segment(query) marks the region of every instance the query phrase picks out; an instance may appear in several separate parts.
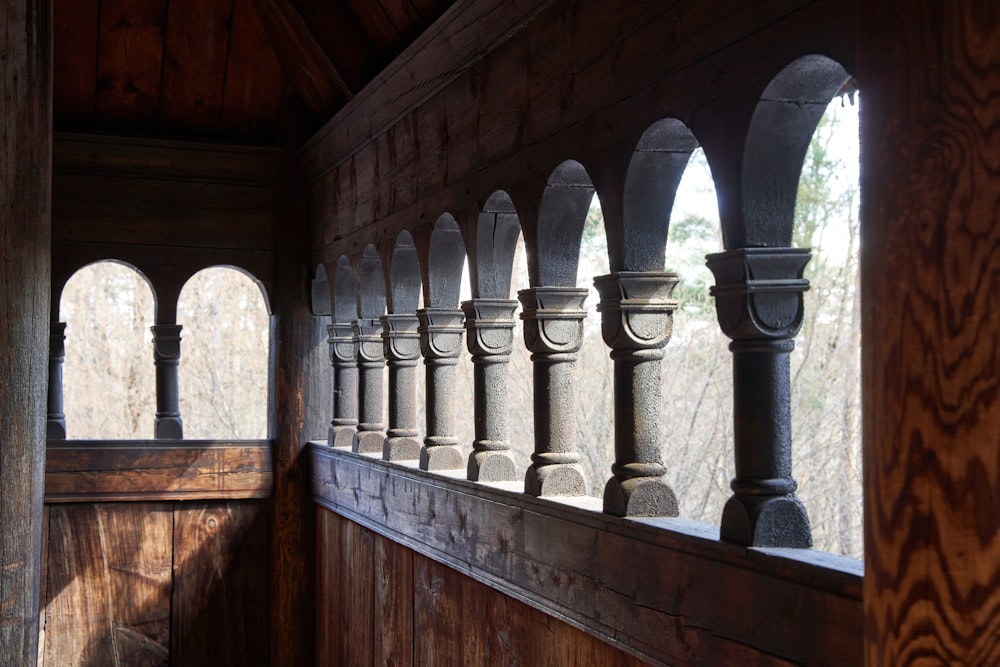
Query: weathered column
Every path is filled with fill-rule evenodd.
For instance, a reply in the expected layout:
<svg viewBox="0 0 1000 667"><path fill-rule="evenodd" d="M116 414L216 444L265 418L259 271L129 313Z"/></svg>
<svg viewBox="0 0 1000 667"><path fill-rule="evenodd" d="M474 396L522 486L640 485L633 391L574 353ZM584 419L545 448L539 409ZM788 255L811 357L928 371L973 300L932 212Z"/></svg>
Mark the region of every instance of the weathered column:
<svg viewBox="0 0 1000 667"><path fill-rule="evenodd" d="M575 363L583 338L583 321L586 315L583 306L588 290L584 288L537 287L520 291L525 344L532 354L534 398L533 402L535 447L525 479L525 493L537 496L562 495L586 495L587 487L576 446L576 406Z"/></svg>
<svg viewBox="0 0 1000 667"><path fill-rule="evenodd" d="M417 331L419 320L415 315L389 314L381 317L384 354L387 361L389 384L388 428L383 447L383 459L391 461L420 459L421 445L418 436L416 416L416 369L420 355L420 337Z"/></svg>
<svg viewBox="0 0 1000 667"><path fill-rule="evenodd" d="M803 271L811 256L807 249L789 248L740 248L708 256L708 264L718 282L712 289L721 328L732 340L734 389L735 477L730 484L734 494L725 504L720 534L722 540L752 546L809 547L812 543L810 527L805 508L794 493L797 485L792 476L789 355L794 347L793 338L800 328L803 314L803 295L810 285L803 277Z"/></svg>
<svg viewBox="0 0 1000 667"><path fill-rule="evenodd" d="M363 453L382 453L385 439L383 417L384 412L383 397L383 371L385 364L380 320L367 318L355 320L353 324L358 371L358 383L359 419L352 443L352 451Z"/></svg>
<svg viewBox="0 0 1000 667"><path fill-rule="evenodd" d="M454 400L455 392L455 370L461 350L463 328L462 323L463 315L461 310L442 308L426 308L418 310L420 344L425 366L426 435L420 454L420 468L426 470L444 470L461 469L465 463L455 432Z"/></svg>
<svg viewBox="0 0 1000 667"><path fill-rule="evenodd" d="M513 344L514 314L518 302L511 300L481 298L462 302L467 332L467 344L474 366L474 386L475 438L468 462L468 479L475 481L515 481L516 472L507 437L507 367Z"/></svg>
<svg viewBox="0 0 1000 667"><path fill-rule="evenodd" d="M65 338L66 322L52 322L50 331L49 344L48 379L46 433L47 440L66 440L66 424L64 410L63 377L63 366L65 359Z"/></svg>
<svg viewBox="0 0 1000 667"><path fill-rule="evenodd" d="M183 437L182 421L179 409L179 381L178 377L180 354L181 333L182 326L174 324L160 324L151 327L153 338L157 411L155 417L155 428L154 437L158 439L179 439Z"/></svg>
<svg viewBox="0 0 1000 667"><path fill-rule="evenodd" d="M604 512L618 516L678 516L678 503L675 493L664 479L667 470L662 458L660 417L661 405L661 365L663 350L672 333L672 315L677 306L676 300L670 298L678 279L676 273L654 272L619 272L594 279L601 298L598 309L602 316L602 333L614 363L615 461L604 491Z"/></svg>
<svg viewBox="0 0 1000 667"><path fill-rule="evenodd" d="M333 415L328 435L328 445L332 447L352 447L358 422L357 401L357 365L355 349L356 343L351 323L342 323L327 325L331 362L334 370L333 407Z"/></svg>

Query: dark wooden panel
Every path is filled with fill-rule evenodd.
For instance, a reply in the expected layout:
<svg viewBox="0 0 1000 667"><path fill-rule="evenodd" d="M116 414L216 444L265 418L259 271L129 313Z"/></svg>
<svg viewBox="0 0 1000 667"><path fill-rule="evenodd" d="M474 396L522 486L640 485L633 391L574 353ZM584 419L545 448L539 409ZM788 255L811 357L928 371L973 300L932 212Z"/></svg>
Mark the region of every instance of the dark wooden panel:
<svg viewBox="0 0 1000 667"><path fill-rule="evenodd" d="M160 117L162 122L194 132L213 132L218 128L222 106L233 3L229 0L170 0L163 65Z"/></svg>
<svg viewBox="0 0 1000 667"><path fill-rule="evenodd" d="M272 445L269 440L226 443L197 441L51 441L48 446L46 464L46 502L62 502L132 500L265 498L270 496L272 488Z"/></svg>
<svg viewBox="0 0 1000 667"><path fill-rule="evenodd" d="M254 249L271 249L273 241L272 218L274 189L264 186L247 186L211 183L158 180L59 172L53 177L53 213L54 237L62 240Z"/></svg>
<svg viewBox="0 0 1000 667"><path fill-rule="evenodd" d="M69 125L85 125L93 121L95 109L98 49L99 0L54 0L52 4L54 45L53 52L53 106L55 110L54 122L57 127Z"/></svg>
<svg viewBox="0 0 1000 667"><path fill-rule="evenodd" d="M415 556L413 565L414 607L414 623L419 630L414 635L414 663L421 665L467 665L464 656L464 634L477 632L468 625L469 619L463 618L463 581L445 566L426 557Z"/></svg>
<svg viewBox="0 0 1000 667"><path fill-rule="evenodd" d="M340 624L339 632L346 639L340 644L339 665L366 665L373 664L374 643L375 633L382 630L375 627L374 599L375 574L372 566L374 561L374 533L355 523L345 522L340 529L343 572Z"/></svg>
<svg viewBox="0 0 1000 667"><path fill-rule="evenodd" d="M314 492L319 503L535 606L582 627L597 636L660 662L675 664L775 661L804 662L820 665L858 664L861 653L861 567L856 561L803 550L750 550L718 542L716 529L677 519L626 520L461 480L453 480L317 445L313 448Z"/></svg>
<svg viewBox="0 0 1000 667"><path fill-rule="evenodd" d="M285 75L250 0L233 0L233 14L221 119L221 127L232 136L266 136L275 134L286 87Z"/></svg>
<svg viewBox="0 0 1000 667"><path fill-rule="evenodd" d="M380 535L375 534L373 570L375 582L374 617L375 621L373 665L393 665L401 667L413 664L414 622L413 551ZM332 514L321 509L322 514Z"/></svg>
<svg viewBox="0 0 1000 667"><path fill-rule="evenodd" d="M262 503L213 502L175 504L174 555L173 567L174 581L171 618L171 664L213 667L266 664L265 656L269 655L269 575L270 509Z"/></svg>
<svg viewBox="0 0 1000 667"><path fill-rule="evenodd" d="M160 177L195 182L212 182L238 184L274 185L278 182L283 153L280 149L237 145L187 142L146 138L98 135L64 132L55 134L53 144L53 169L58 171L154 178Z"/></svg>
<svg viewBox="0 0 1000 667"><path fill-rule="evenodd" d="M45 665L161 666L169 659L173 512L170 504L81 504L50 507L47 580L45 604L45 641L43 657Z"/></svg>
<svg viewBox="0 0 1000 667"><path fill-rule="evenodd" d="M341 529L345 521L332 512L320 509L317 513L317 524L316 535L317 545L316 560L317 570L315 595L316 617L316 665L337 665L342 651L341 647L346 638L341 634L342 617L346 612L343 605L344 568L341 547L342 540Z"/></svg>
<svg viewBox="0 0 1000 667"><path fill-rule="evenodd" d="M1000 76L1000 16L992 3L911 4L898 2L860 3L862 108L862 337L864 404L866 665L921 664L1000 665L1000 409L1000 224L1000 136L998 132Z"/></svg>
<svg viewBox="0 0 1000 667"><path fill-rule="evenodd" d="M323 0L300 0L295 3L296 8L324 51L335 65L351 89L358 92L375 73L382 62L383 54L379 53L367 38L357 17L346 2L330 2Z"/></svg>
<svg viewBox="0 0 1000 667"><path fill-rule="evenodd" d="M0 23L0 146L0 351L0 517L0 659L11 664L32 664L37 657L39 589L43 507L41 496L43 481L47 369L46 355L51 267L49 253L51 238L50 209L52 71L51 52L51 6L48 0L4 3Z"/></svg>
<svg viewBox="0 0 1000 667"><path fill-rule="evenodd" d="M119 123L135 129L156 127L160 105L161 71L167 15L167 0L101 0L96 108L103 122Z"/></svg>

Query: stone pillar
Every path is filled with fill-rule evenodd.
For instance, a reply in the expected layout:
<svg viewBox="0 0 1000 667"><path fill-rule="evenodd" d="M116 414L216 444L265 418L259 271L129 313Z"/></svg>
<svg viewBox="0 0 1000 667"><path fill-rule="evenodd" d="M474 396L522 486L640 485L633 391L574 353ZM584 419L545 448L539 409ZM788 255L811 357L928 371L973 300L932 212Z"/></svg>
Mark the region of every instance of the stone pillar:
<svg viewBox="0 0 1000 667"><path fill-rule="evenodd" d="M362 453L382 453L385 439L383 417L384 413L383 396L383 371L385 364L380 320L366 318L353 321L353 326L358 372L358 411L359 419L352 443L352 451Z"/></svg>
<svg viewBox="0 0 1000 667"><path fill-rule="evenodd" d="M332 447L352 447L358 422L357 402L358 394L357 364L355 351L356 343L351 323L335 323L327 326L331 362L334 370L333 407L333 415L328 435L328 445Z"/></svg>
<svg viewBox="0 0 1000 667"><path fill-rule="evenodd" d="M661 452L661 365L663 351L672 331L672 315L677 306L676 300L670 298L678 279L676 273L654 272L621 272L595 278L595 284L601 296L602 333L614 363L615 461L604 492L604 512L618 516L678 516L678 503L674 492L664 479L666 471Z"/></svg>
<svg viewBox="0 0 1000 667"><path fill-rule="evenodd" d="M180 355L181 332L182 326L174 324L161 324L151 327L153 338L157 409L155 417L155 426L154 437L158 439L181 439L183 435L182 421L179 409L179 384L178 375Z"/></svg>
<svg viewBox="0 0 1000 667"><path fill-rule="evenodd" d="M588 290L584 288L538 287L520 291L525 344L532 355L533 368L535 449L525 479L525 493L537 496L562 495L586 495L587 488L576 446L576 409L575 364L583 337L583 320L586 315L583 306Z"/></svg>
<svg viewBox="0 0 1000 667"><path fill-rule="evenodd" d="M420 468L424 470L446 470L461 469L465 463L455 432L454 397L455 393L455 370L461 350L463 328L462 324L463 314L461 310L441 308L426 308L418 310L420 344L426 371L425 389L426 401L426 436L420 454Z"/></svg>
<svg viewBox="0 0 1000 667"><path fill-rule="evenodd" d="M416 369L420 354L420 339L417 329L419 321L415 315L389 314L381 317L384 352L388 367L389 389L389 404L388 409L389 425L383 447L383 459L391 461L408 460L419 460L422 443L417 439L418 433L416 419Z"/></svg>
<svg viewBox="0 0 1000 667"><path fill-rule="evenodd" d="M64 408L63 381L63 366L65 358L65 322L53 322L50 329L49 346L48 379L46 436L48 440L65 440L67 435Z"/></svg>
<svg viewBox="0 0 1000 667"><path fill-rule="evenodd" d="M721 540L750 546L810 547L812 543L809 521L804 507L794 493L797 486L792 473L789 355L794 347L793 338L800 328L803 314L803 295L810 285L802 276L811 255L807 249L787 248L740 248L708 256L707 263L718 283L710 290L716 301L718 318L723 332L732 339L734 390L735 477L730 484L734 494L725 505L720 533Z"/></svg>
<svg viewBox="0 0 1000 667"><path fill-rule="evenodd" d="M467 344L474 366L475 406L475 438L468 462L468 480L495 482L516 480L516 472L507 437L507 366L513 345L514 313L517 307L517 301L496 299L476 299L462 303L467 331Z"/></svg>

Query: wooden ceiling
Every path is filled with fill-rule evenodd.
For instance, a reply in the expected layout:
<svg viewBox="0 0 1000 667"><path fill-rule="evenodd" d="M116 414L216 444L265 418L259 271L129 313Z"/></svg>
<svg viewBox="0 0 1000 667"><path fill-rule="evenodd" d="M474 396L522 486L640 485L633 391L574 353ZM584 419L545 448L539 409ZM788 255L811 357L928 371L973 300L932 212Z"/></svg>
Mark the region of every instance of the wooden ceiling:
<svg viewBox="0 0 1000 667"><path fill-rule="evenodd" d="M305 133L317 129L398 55L451 4L450 0L155 0L54 0L54 129L63 130L264 143L278 143L283 119L295 109L305 109Z"/></svg>

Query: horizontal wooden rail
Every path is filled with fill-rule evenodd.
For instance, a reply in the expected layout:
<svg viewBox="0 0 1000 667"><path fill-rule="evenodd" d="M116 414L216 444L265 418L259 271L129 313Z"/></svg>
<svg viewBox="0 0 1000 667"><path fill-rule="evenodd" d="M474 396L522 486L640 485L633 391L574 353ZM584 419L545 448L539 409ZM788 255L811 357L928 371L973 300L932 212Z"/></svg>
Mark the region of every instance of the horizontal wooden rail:
<svg viewBox="0 0 1000 667"><path fill-rule="evenodd" d="M311 453L314 498L318 504L641 657L661 664L785 664L844 665L861 663L863 629L860 562L809 550L748 549L717 541L718 529L682 519L619 519L594 510L520 494L509 484L476 484L312 442Z"/></svg>
<svg viewBox="0 0 1000 667"><path fill-rule="evenodd" d="M273 483L272 442L268 440L223 441L210 440L69 440L48 442L45 481L45 499L46 503L146 500L190 500L270 498Z"/></svg>

